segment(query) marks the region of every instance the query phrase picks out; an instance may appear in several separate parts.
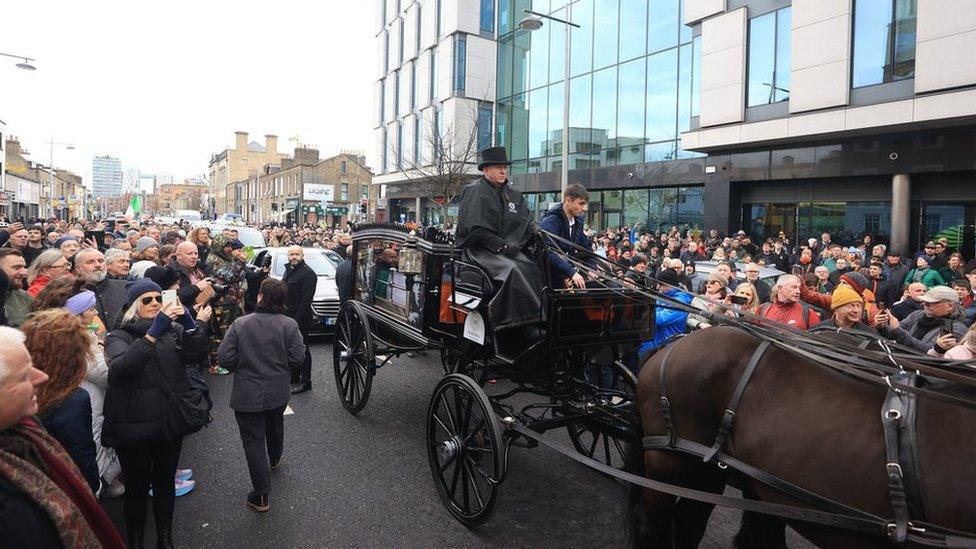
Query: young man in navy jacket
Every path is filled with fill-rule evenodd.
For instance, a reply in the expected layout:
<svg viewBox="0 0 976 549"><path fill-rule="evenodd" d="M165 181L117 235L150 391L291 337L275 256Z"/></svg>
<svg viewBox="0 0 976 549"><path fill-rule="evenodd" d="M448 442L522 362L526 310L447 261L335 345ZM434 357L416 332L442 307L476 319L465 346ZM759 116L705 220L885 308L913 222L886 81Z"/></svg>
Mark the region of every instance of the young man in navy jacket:
<svg viewBox="0 0 976 549"><path fill-rule="evenodd" d="M565 239L587 250L592 250L590 242L584 232L586 206L589 200L589 194L583 186L578 184L571 184L564 190L562 203L551 207L543 216L539 223L541 229ZM568 281L576 288L584 288L586 284L586 279L572 263L551 250L549 256L550 268L553 284L557 285ZM563 252L573 255L578 255L576 250L571 246L562 242L555 242ZM585 263L592 263L592 259L580 256ZM548 241L548 246L555 243Z"/></svg>

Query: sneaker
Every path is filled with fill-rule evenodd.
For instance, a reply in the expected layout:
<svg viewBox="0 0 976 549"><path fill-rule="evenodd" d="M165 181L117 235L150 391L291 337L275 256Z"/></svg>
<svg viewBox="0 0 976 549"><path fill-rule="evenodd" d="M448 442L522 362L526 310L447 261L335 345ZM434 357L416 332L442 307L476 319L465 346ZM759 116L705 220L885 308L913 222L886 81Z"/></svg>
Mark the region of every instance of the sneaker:
<svg viewBox="0 0 976 549"><path fill-rule="evenodd" d="M216 375L221 376L226 375L230 373L230 371L220 366L211 366L208 371L212 375Z"/></svg>
<svg viewBox="0 0 976 549"><path fill-rule="evenodd" d="M176 469L175 480L178 481L185 481L190 480L193 476L193 469Z"/></svg>
<svg viewBox="0 0 976 549"><path fill-rule="evenodd" d="M260 493L252 491L247 495L246 502L247 506L258 512L266 512L270 510L270 506L267 493Z"/></svg>
<svg viewBox="0 0 976 549"><path fill-rule="evenodd" d="M174 484L175 492L175 497L180 497L185 495L192 491L195 487L195 481L191 480L176 480ZM153 490L150 488L149 493L150 497L153 497Z"/></svg>

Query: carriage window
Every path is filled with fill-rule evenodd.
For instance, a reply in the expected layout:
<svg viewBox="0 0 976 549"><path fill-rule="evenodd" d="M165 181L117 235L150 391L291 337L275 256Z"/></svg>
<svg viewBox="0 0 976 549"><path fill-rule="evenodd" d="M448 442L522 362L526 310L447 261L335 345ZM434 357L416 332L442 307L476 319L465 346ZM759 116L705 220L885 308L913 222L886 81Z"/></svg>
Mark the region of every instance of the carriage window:
<svg viewBox="0 0 976 549"><path fill-rule="evenodd" d="M357 289L360 300L398 316L417 326L421 326L421 309L423 305L424 288L422 278L425 257L414 250L403 250L398 242L374 240L359 244L357 259Z"/></svg>

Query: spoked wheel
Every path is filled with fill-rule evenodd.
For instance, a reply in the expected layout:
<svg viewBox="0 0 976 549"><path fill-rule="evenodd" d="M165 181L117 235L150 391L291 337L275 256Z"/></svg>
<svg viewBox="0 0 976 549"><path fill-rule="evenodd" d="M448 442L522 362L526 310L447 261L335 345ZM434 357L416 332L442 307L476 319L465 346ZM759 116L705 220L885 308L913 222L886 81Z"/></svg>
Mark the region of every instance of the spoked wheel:
<svg viewBox="0 0 976 549"><path fill-rule="evenodd" d="M469 527L479 525L488 520L496 504L499 483L503 473L503 459L504 447L500 427L487 396L471 378L458 374L450 374L440 381L432 394L427 417L427 429L428 459L433 479L443 503L458 521Z"/></svg>
<svg viewBox="0 0 976 549"><path fill-rule="evenodd" d="M352 301L343 306L338 315L333 351L334 370L337 390L343 405L351 414L358 414L365 406L370 395L372 379L375 371L375 358L373 352L372 338L369 328L369 323L362 308Z"/></svg>
<svg viewBox="0 0 976 549"><path fill-rule="evenodd" d="M609 383L609 390L598 396L601 402L589 416L577 423L570 424L567 428L571 441L579 453L612 467L624 470L628 464L626 446L628 442L624 435L628 431L623 424L633 424L632 407L636 393L637 379L631 371L617 361L610 364L601 365L595 370L598 377ZM606 413L600 411L601 407Z"/></svg>

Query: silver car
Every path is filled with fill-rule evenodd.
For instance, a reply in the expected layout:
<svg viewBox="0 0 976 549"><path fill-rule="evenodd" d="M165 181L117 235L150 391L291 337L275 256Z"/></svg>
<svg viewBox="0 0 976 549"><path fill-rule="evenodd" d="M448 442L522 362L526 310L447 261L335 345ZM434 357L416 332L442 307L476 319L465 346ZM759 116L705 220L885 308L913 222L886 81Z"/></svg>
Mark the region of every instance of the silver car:
<svg viewBox="0 0 976 549"><path fill-rule="evenodd" d="M311 333L331 333L334 329L335 321L339 308L339 300L335 280L335 265L328 257L322 248L303 248L305 261L318 277L316 288L312 303L313 317L314 322ZM258 250L251 262L258 269L266 263L266 258L270 257L270 277L281 280L285 273L285 267L288 261L287 256L287 247L271 247Z"/></svg>

